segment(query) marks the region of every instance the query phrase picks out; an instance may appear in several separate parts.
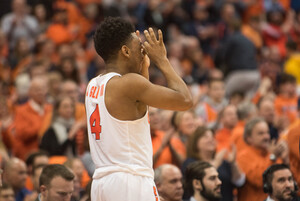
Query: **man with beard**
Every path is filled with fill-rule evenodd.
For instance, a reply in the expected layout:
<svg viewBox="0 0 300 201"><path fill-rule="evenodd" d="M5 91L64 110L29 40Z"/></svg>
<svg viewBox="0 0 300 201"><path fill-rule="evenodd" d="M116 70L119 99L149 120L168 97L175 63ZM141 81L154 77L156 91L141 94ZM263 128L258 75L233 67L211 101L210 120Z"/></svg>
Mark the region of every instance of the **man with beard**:
<svg viewBox="0 0 300 201"><path fill-rule="evenodd" d="M298 187L296 183L293 178L292 173L287 165L283 164L274 164L267 168L263 174L263 189L265 193L268 193L268 198L264 201L296 201L300 200L300 199L296 197Z"/></svg>
<svg viewBox="0 0 300 201"><path fill-rule="evenodd" d="M154 180L157 187L157 191L158 191L160 197L160 201L182 201L183 192L182 177L182 176L181 172L178 167L175 166L170 164L164 164L155 169L155 173Z"/></svg>
<svg viewBox="0 0 300 201"><path fill-rule="evenodd" d="M215 167L210 164L210 163L202 161L196 161L188 165L188 166L185 173L185 181L188 192L192 195L188 201L216 201L221 199L221 183L222 183L218 176L218 173Z"/></svg>

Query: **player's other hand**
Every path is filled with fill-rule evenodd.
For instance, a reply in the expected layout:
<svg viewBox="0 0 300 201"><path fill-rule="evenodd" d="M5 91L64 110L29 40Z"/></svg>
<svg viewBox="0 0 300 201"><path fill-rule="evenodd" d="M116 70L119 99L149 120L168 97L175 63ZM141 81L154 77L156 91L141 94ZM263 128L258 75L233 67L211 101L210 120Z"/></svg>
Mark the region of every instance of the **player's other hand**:
<svg viewBox="0 0 300 201"><path fill-rule="evenodd" d="M163 39L163 35L161 30L158 30L158 39L156 36L153 29L152 28L148 28L150 29L144 31L144 33L146 40L144 43L144 47L147 55L149 56L150 60L154 62L157 65L163 60L167 58L165 45L164 44Z"/></svg>

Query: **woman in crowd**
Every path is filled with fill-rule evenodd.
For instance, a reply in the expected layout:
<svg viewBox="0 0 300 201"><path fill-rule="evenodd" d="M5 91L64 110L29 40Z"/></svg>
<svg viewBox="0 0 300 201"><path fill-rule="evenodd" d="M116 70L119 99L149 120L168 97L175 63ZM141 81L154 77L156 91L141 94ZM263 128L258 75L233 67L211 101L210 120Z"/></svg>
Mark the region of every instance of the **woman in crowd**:
<svg viewBox="0 0 300 201"><path fill-rule="evenodd" d="M77 133L72 128L75 122L75 105L70 97L62 97L55 103L54 107L52 123L50 127L43 136L40 144L40 148L48 152L50 156L57 155L62 155L71 157L76 155L76 144L75 137Z"/></svg>

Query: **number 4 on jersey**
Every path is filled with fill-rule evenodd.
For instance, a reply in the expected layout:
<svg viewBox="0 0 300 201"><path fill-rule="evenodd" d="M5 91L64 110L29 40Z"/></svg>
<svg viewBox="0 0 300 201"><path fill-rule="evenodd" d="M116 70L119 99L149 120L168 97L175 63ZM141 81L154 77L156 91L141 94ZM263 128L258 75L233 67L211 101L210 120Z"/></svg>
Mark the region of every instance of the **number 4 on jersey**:
<svg viewBox="0 0 300 201"><path fill-rule="evenodd" d="M99 111L98 104L97 104L95 109L93 113L91 115L89 120L91 129L91 133L95 134L95 138L96 140L100 140L101 127L100 122L100 115Z"/></svg>

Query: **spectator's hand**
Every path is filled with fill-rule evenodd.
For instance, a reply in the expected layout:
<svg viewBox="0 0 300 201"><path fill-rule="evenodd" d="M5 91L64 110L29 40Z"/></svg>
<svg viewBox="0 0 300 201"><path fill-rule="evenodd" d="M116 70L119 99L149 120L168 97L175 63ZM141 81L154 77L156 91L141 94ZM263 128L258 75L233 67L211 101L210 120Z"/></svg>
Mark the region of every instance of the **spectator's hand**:
<svg viewBox="0 0 300 201"><path fill-rule="evenodd" d="M84 125L83 121L78 121L74 123L69 132L68 137L69 140L73 140L79 130L84 127Z"/></svg>
<svg viewBox="0 0 300 201"><path fill-rule="evenodd" d="M212 161L212 165L216 168L218 168L222 163L226 154L227 154L227 150L225 149L223 149L217 153L215 157L213 163Z"/></svg>
<svg viewBox="0 0 300 201"><path fill-rule="evenodd" d="M262 80L258 90L259 92L262 96L266 95L269 90L270 90L272 86L272 82L270 78L266 77L265 76Z"/></svg>
<svg viewBox="0 0 300 201"><path fill-rule="evenodd" d="M273 153L276 157L276 158L280 157L285 156L287 155L288 149L287 144L282 140L276 143L276 139L272 140L269 148L270 153Z"/></svg>
<svg viewBox="0 0 300 201"><path fill-rule="evenodd" d="M283 131L288 127L290 123L288 117L284 116L276 116L274 121L274 125L279 131Z"/></svg>
<svg viewBox="0 0 300 201"><path fill-rule="evenodd" d="M162 148L163 148L168 145L170 145L170 141L172 137L175 132L174 128L170 128L166 133L165 131L165 134L162 140L162 146L161 144Z"/></svg>
<svg viewBox="0 0 300 201"><path fill-rule="evenodd" d="M24 201L35 201L37 199L38 195L38 193L36 192L32 192L32 193L25 196Z"/></svg>
<svg viewBox="0 0 300 201"><path fill-rule="evenodd" d="M279 157L282 159L283 163L288 164L289 162L289 151L287 142L283 140L280 141L276 144L278 144L277 146L279 147L278 150L279 148L281 152L279 153Z"/></svg>
<svg viewBox="0 0 300 201"><path fill-rule="evenodd" d="M226 161L231 164L235 162L236 160L236 154L237 152L236 147L233 143L231 146L231 151L229 152L228 150L227 154Z"/></svg>

